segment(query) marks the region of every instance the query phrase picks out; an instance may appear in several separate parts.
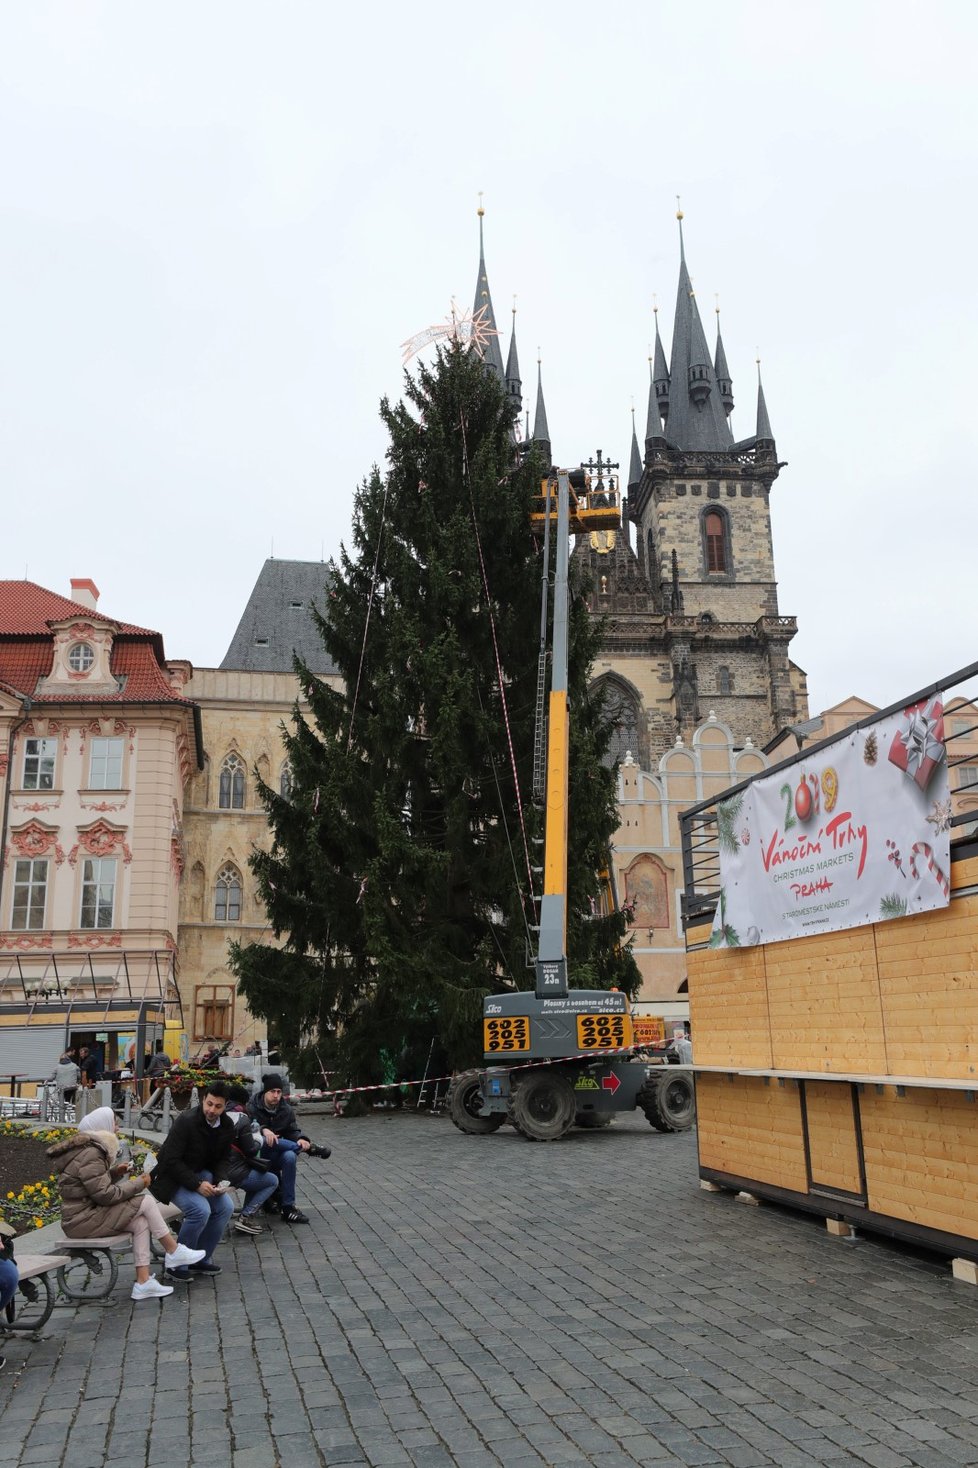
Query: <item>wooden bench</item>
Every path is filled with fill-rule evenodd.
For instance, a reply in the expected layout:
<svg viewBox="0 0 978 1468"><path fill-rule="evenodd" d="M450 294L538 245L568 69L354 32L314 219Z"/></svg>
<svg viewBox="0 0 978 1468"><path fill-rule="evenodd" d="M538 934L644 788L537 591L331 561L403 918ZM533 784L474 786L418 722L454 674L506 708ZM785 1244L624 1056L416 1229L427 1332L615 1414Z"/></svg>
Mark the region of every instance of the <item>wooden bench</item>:
<svg viewBox="0 0 978 1468"><path fill-rule="evenodd" d="M7 1331L37 1332L46 1324L54 1307L57 1293L52 1275L71 1263L68 1254L53 1254L35 1255L25 1254L16 1257L15 1261L19 1276L17 1291L0 1318L0 1325Z"/></svg>

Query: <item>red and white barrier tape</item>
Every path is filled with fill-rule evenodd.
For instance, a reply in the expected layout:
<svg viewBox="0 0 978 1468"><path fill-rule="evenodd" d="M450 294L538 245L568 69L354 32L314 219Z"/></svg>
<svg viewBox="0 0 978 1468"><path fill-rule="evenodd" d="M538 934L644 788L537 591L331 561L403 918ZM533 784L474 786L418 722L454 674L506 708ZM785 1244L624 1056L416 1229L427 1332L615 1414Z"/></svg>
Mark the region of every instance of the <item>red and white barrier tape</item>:
<svg viewBox="0 0 978 1468"><path fill-rule="evenodd" d="M633 1045L608 1049L580 1051L566 1056L517 1061L508 1066L509 1070L558 1064L571 1060L601 1058L611 1056L623 1056L647 1047ZM326 1093L337 1099L355 1094L377 1091L399 1090L404 1087L434 1085L444 1081L451 1081L456 1078L457 1072L450 1075L427 1077L421 1080L403 1080L362 1086L335 1088ZM482 1065L470 1069L488 1069L499 1062L489 1059Z"/></svg>

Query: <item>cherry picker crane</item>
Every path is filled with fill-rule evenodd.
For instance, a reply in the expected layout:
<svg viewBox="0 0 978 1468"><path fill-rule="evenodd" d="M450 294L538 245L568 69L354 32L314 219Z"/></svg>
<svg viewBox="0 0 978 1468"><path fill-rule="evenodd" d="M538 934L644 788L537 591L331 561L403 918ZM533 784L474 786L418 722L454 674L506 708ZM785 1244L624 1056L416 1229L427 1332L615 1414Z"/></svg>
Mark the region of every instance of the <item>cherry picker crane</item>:
<svg viewBox="0 0 978 1468"><path fill-rule="evenodd" d="M574 1125L595 1128L610 1124L615 1114L641 1107L652 1125L663 1131L685 1130L693 1124L694 1096L690 1074L668 1065L652 1065L632 1053L632 1025L625 993L569 989L566 954L569 726L568 695L569 535L620 526L618 487L612 476L592 482L585 470L554 470L541 486L541 499L530 519L544 531L543 597L535 786L543 772L541 707L544 693L550 529L556 529L552 650L545 761L546 791L543 880L534 991L512 991L485 998L483 1017L485 1068L456 1076L449 1093L450 1116L459 1130L472 1135L491 1134L508 1121L528 1140L547 1141L562 1138Z"/></svg>

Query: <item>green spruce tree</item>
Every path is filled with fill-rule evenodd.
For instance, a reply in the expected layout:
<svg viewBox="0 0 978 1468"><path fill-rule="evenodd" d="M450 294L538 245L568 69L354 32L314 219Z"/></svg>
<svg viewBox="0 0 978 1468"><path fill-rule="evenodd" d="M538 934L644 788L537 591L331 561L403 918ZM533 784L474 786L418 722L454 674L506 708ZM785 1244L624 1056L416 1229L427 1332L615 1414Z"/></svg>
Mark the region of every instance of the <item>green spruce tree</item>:
<svg viewBox="0 0 978 1468"><path fill-rule="evenodd" d="M405 401L380 408L390 439L386 473L375 469L356 496L351 550L342 549L319 628L344 683L340 692L295 664L306 702L283 735L293 776L289 798L260 783L274 842L250 860L273 930L284 946L232 946L232 963L251 1011L268 1019L270 1031L294 1062L304 1049L352 1083L381 1079L382 1057L425 1056L434 1037L451 1065L472 1062L481 1052L482 1000L487 994L531 986L532 867L541 864L542 814L530 805L542 567L529 519L542 465L517 461L511 437L512 413L496 380L477 357L453 346L407 381ZM612 729L605 711L588 699L587 684L598 632L580 598L572 607L570 646L571 763L568 942L571 983L636 991L639 977L619 913L602 913L600 880L617 820L613 772L602 764Z"/></svg>

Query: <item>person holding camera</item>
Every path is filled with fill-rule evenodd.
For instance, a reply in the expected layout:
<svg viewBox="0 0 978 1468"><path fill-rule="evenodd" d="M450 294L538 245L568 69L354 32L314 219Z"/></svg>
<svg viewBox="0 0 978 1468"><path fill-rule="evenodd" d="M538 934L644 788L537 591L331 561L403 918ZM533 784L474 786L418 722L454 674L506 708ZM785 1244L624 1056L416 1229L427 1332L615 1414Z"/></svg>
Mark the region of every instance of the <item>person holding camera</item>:
<svg viewBox="0 0 978 1468"><path fill-rule="evenodd" d="M297 1208L295 1199L297 1162L300 1152L312 1157L330 1157L330 1148L314 1145L300 1130L293 1107L284 1099L282 1076L276 1072L262 1075L261 1087L252 1100L249 1108L250 1114L260 1127L263 1139L262 1156L278 1179L278 1200L283 1220L291 1225L308 1223L308 1217ZM269 1199L265 1206L269 1210L274 1210L273 1200Z"/></svg>

